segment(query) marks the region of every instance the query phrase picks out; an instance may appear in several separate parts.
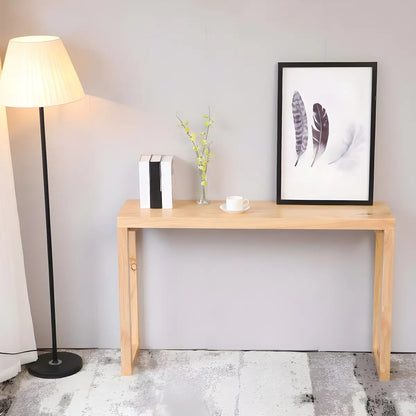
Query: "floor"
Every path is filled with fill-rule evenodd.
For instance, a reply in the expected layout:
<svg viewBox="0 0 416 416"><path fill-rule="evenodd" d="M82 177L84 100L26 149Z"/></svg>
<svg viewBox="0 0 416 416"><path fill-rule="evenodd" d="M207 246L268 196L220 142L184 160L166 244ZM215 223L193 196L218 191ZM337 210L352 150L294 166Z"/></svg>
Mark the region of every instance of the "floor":
<svg viewBox="0 0 416 416"><path fill-rule="evenodd" d="M353 416L367 415L376 416L416 415L416 354L393 354L392 359L392 377L390 382L378 382L372 355L365 353L282 352L196 351L141 351L133 377L120 377L120 350L80 350L79 354L83 357L84 367L78 374L59 380L36 379L23 370L17 377L0 385L0 416L136 416L281 416Z"/></svg>

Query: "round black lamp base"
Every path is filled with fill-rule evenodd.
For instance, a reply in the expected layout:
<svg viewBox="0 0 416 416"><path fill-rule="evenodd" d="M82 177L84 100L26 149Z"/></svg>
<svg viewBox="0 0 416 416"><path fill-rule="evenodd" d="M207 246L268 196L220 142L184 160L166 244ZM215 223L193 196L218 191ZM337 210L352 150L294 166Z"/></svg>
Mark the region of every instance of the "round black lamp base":
<svg viewBox="0 0 416 416"><path fill-rule="evenodd" d="M74 353L66 352L58 352L58 363L53 363L53 354L51 353L44 354L39 356L37 361L27 365L30 374L36 377L50 379L63 378L74 374L80 371L83 365L82 358Z"/></svg>

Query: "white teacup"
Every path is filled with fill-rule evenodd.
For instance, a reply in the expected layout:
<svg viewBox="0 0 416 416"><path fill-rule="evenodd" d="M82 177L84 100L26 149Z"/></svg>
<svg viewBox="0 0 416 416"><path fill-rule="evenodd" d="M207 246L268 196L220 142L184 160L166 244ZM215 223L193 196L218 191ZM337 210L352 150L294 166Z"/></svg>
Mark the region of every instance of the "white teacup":
<svg viewBox="0 0 416 416"><path fill-rule="evenodd" d="M245 209L249 206L249 200L245 199L241 196L228 196L226 199L226 209L229 211L241 211Z"/></svg>

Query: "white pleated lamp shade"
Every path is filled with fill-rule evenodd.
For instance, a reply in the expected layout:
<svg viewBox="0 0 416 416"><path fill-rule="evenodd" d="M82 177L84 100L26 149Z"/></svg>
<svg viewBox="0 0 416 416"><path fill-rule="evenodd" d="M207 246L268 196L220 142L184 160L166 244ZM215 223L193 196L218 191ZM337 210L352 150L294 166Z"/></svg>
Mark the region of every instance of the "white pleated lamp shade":
<svg viewBox="0 0 416 416"><path fill-rule="evenodd" d="M44 107L68 103L81 99L85 96L83 89L69 56L60 38L53 36L26 36L12 39L9 42L3 67L3 71L0 80L0 104L11 107Z"/></svg>

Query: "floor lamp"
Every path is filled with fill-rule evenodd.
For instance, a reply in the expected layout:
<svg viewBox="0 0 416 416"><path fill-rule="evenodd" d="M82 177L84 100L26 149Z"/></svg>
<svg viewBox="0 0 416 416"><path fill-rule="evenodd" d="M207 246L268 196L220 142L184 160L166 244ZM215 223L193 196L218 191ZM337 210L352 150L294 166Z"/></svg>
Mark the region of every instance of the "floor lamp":
<svg viewBox="0 0 416 416"><path fill-rule="evenodd" d="M57 352L54 285L52 247L47 160L44 114L44 107L63 104L75 101L84 97L84 92L78 77L67 52L60 38L53 36L27 36L12 39L9 41L0 82L0 104L9 107L39 107L42 157L47 242L52 340L52 352L40 356L36 362L29 364L28 369L32 375L43 378L59 378L71 375L79 371L82 367L82 360L80 356L67 352Z"/></svg>

